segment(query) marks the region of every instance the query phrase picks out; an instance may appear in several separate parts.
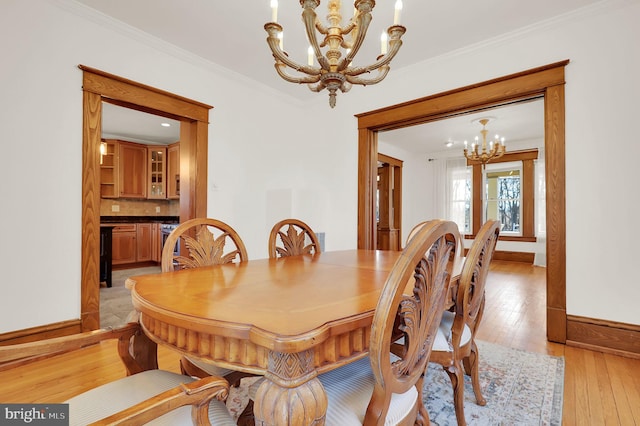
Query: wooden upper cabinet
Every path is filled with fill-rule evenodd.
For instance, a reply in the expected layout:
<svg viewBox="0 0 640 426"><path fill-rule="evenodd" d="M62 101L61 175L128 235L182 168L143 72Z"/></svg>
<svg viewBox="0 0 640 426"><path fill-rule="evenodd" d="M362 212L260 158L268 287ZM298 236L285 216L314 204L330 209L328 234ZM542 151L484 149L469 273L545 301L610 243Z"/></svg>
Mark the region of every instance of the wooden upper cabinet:
<svg viewBox="0 0 640 426"><path fill-rule="evenodd" d="M118 160L118 142L115 140L103 139L101 143L100 154L101 152L100 167L100 193L102 198L115 198L119 197L119 185Z"/></svg>
<svg viewBox="0 0 640 426"><path fill-rule="evenodd" d="M127 198L147 198L147 147L144 145L120 141L118 146L119 160L119 183L120 197Z"/></svg>
<svg viewBox="0 0 640 426"><path fill-rule="evenodd" d="M148 146L148 193L147 198L152 199L163 199L167 198L166 187L166 169L167 163L166 159L167 155L167 148L163 146Z"/></svg>
<svg viewBox="0 0 640 426"><path fill-rule="evenodd" d="M180 146L178 141L176 143L169 145L167 149L167 198L172 199L180 199Z"/></svg>
<svg viewBox="0 0 640 426"><path fill-rule="evenodd" d="M167 146L159 145L147 145L113 139L102 139L101 153L100 178L100 193L102 198L180 199L180 149L179 142Z"/></svg>

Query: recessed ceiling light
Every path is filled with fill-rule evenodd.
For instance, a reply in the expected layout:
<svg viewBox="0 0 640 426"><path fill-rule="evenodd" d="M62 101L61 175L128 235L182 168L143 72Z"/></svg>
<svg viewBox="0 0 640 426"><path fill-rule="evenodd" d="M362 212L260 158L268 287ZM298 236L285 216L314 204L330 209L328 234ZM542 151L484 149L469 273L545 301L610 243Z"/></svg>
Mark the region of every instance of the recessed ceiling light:
<svg viewBox="0 0 640 426"><path fill-rule="evenodd" d="M454 142L452 141L447 141L445 144L446 147L452 147L454 144Z"/></svg>
<svg viewBox="0 0 640 426"><path fill-rule="evenodd" d="M162 124L161 122L161 126L166 127L170 127L171 125L171 124L167 122L163 122Z"/></svg>

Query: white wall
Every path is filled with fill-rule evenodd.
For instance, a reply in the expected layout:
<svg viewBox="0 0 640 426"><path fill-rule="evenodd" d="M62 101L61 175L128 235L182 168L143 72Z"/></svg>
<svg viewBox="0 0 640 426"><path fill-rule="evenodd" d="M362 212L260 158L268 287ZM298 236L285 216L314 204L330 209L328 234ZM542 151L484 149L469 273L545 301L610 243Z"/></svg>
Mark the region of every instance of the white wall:
<svg viewBox="0 0 640 426"><path fill-rule="evenodd" d="M266 238L274 218L289 213L308 221L315 230L327 232L326 250L355 247L357 211L357 135L355 114L569 58L566 91L567 130L567 313L640 325L640 289L634 274L633 242L640 240L640 231L632 225L640 191L628 190L634 180L631 171L640 149L636 139L636 101L640 94L640 59L636 43L640 36L640 3L636 0L604 2L601 7L537 28L390 73L382 84L341 93L335 110L326 106L326 94L304 106L212 65L202 64L180 51L170 54L132 36L124 36L99 20L83 18L64 0L31 2L4 0L0 17L0 45L4 63L0 70L0 121L3 131L3 164L0 170L0 218L4 227L0 255L4 266L0 286L0 333L77 318L80 306L81 122L81 73L76 65L83 64L213 105L210 129L208 214L231 223L244 238L251 258L266 256ZM617 149L598 150L613 140ZM275 202L290 200L289 207Z"/></svg>

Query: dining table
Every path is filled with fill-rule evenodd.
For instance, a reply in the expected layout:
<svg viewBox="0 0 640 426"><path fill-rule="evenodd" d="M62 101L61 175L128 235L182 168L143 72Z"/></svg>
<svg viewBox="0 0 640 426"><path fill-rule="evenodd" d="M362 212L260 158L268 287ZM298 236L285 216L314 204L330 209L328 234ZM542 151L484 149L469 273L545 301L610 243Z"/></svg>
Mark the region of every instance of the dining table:
<svg viewBox="0 0 640 426"><path fill-rule="evenodd" d="M327 399L318 375L367 356L372 322L379 295L401 251L361 250L355 249L276 258L262 259L131 277L126 284L131 290L133 305L139 314L139 320L146 335L155 342L169 347L187 356L209 362L221 367L265 376L255 395L254 412L256 424L273 425L297 425L324 424ZM457 282L464 259L458 256L453 263L452 284Z"/></svg>

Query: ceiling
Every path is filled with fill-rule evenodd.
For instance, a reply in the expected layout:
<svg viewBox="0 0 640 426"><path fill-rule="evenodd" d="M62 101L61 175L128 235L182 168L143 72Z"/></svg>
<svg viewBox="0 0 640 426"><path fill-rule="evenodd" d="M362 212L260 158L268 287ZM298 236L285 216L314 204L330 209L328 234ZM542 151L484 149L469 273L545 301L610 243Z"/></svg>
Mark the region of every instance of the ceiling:
<svg viewBox="0 0 640 426"><path fill-rule="evenodd" d="M180 140L180 122L178 121L118 106L103 101L102 132L102 137L109 139L119 139L146 144L170 144ZM162 124L169 124L168 128Z"/></svg>
<svg viewBox="0 0 640 426"><path fill-rule="evenodd" d="M222 68L259 82L301 100L308 100L320 96L327 96L326 92L313 93L302 86L285 82L277 75L273 65L273 59L267 46L264 24L271 19L270 0L231 1L225 0L189 0L182 2L171 0L75 0L106 16L107 20L113 18L141 31L194 54ZM601 0L540 0L534 1L494 0L475 1L455 0L440 1L404 0L401 22L407 29L401 50L391 64L391 71L433 58L439 55L515 31L592 4ZM279 0L278 21L284 28L284 49L292 58L305 63L307 44L301 19L299 0ZM354 62L368 64L374 61L379 52L379 35L393 22L393 0L378 0L368 33L370 34ZM421 146L430 139L441 145L449 138L463 140L459 125L471 121L467 117L454 126L448 126L452 120L429 124L402 131L405 145L409 139ZM499 117L496 126L505 125L499 132L512 139L528 138L532 135L517 135L517 129L506 127L508 122L501 114L511 115L507 108L487 114ZM110 120L106 111L104 132L120 133L124 130L106 128L111 123L116 124L116 118ZM126 131L140 136L147 136L140 120L133 120L140 128ZM352 2L345 1L342 8L345 19L352 15ZM327 1L322 1L317 10L319 18L324 18ZM398 131L393 131L384 136L391 142ZM433 133L440 132L425 138L424 132ZM473 134L479 132L481 126L477 125ZM511 117L509 121L517 122L522 120ZM438 148L434 143L429 150Z"/></svg>

